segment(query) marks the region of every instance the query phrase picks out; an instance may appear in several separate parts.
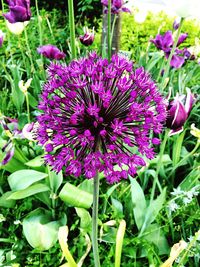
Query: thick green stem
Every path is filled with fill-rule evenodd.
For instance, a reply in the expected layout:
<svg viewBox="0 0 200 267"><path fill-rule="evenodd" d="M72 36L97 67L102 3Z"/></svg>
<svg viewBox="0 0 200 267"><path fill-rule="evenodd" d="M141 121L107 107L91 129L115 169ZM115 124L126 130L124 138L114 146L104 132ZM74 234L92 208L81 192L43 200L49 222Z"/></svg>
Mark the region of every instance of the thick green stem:
<svg viewBox="0 0 200 267"><path fill-rule="evenodd" d="M107 34L108 50L108 59L110 62L111 56L112 43L111 28L111 0L108 0L108 25Z"/></svg>
<svg viewBox="0 0 200 267"><path fill-rule="evenodd" d="M94 181L93 198L93 203L92 220L92 243L94 259L94 266L96 267L100 267L99 253L98 250L98 213L99 195L99 173L97 172L96 176L94 177Z"/></svg>
<svg viewBox="0 0 200 267"><path fill-rule="evenodd" d="M166 79L168 76L170 67L170 63L175 51L175 49L176 49L179 38L181 31L182 26L183 24L184 18L181 18L180 25L178 29L178 31L176 35L172 49L168 58L168 60L166 66L164 70L164 73L161 85L161 88L163 91L166 85Z"/></svg>
<svg viewBox="0 0 200 267"><path fill-rule="evenodd" d="M70 35L70 39L71 53L71 57L72 59L76 58L76 52L75 35L75 28L74 17L74 13L73 0L68 0L68 5L69 19Z"/></svg>

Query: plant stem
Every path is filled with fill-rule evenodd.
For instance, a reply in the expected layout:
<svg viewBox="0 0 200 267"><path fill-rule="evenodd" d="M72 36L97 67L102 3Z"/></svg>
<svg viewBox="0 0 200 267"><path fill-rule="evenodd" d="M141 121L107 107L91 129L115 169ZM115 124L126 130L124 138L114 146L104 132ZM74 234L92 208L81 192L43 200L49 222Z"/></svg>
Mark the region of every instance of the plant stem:
<svg viewBox="0 0 200 267"><path fill-rule="evenodd" d="M150 204L153 201L155 193L156 184L156 182L160 190L161 193L162 191L162 187L160 185L158 178L158 173L159 175L160 168L162 164L162 159L166 145L166 144L168 137L169 129L166 129L163 142L162 143L158 159L157 163L156 176L153 182L153 184L151 193Z"/></svg>
<svg viewBox="0 0 200 267"><path fill-rule="evenodd" d="M27 108L27 112L28 122L29 124L31 122L30 117L30 112L29 101L28 94L26 91L25 96Z"/></svg>
<svg viewBox="0 0 200 267"><path fill-rule="evenodd" d="M27 32L26 27L24 28L25 38L27 49L28 55L30 59L31 65L31 72L34 72L35 70L33 62L31 50L29 44L28 36Z"/></svg>
<svg viewBox="0 0 200 267"><path fill-rule="evenodd" d="M41 20L38 7L38 0L35 0L35 4L37 16L38 23L39 35L40 46L41 46L43 42L42 41L42 35L43 37L42 29Z"/></svg>
<svg viewBox="0 0 200 267"><path fill-rule="evenodd" d="M175 51L175 49L176 49L179 38L181 31L182 26L183 24L184 18L181 18L180 25L178 29L178 31L175 38L172 49L168 58L166 66L164 70L164 73L161 85L161 90L164 90L165 81L168 76L170 67L170 63Z"/></svg>
<svg viewBox="0 0 200 267"><path fill-rule="evenodd" d="M108 59L110 62L111 56L112 43L111 28L111 0L108 0L108 16L107 14L108 18L108 25L107 34L108 50Z"/></svg>
<svg viewBox="0 0 200 267"><path fill-rule="evenodd" d="M71 53L71 57L72 59L76 58L76 52L75 35L75 28L74 17L74 13L73 0L68 0L68 4L69 20L70 33L70 37Z"/></svg>
<svg viewBox="0 0 200 267"><path fill-rule="evenodd" d="M93 198L93 202L92 219L92 243L94 258L94 266L96 267L100 267L99 253L98 250L98 213L99 195L99 173L97 172L96 176L94 177L94 181Z"/></svg>

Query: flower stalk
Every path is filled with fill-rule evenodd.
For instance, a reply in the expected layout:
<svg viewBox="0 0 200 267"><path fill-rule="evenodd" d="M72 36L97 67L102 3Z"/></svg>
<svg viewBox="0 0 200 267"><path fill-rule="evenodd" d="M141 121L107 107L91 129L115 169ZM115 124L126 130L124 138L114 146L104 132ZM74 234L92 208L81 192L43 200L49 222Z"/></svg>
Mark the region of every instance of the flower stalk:
<svg viewBox="0 0 200 267"><path fill-rule="evenodd" d="M182 26L183 24L184 18L181 18L180 25L178 29L178 31L175 38L172 49L171 50L170 54L167 61L166 67L164 69L164 73L161 85L161 89L164 90L166 86L166 82L165 84L166 79L168 76L170 67L170 63L174 54L176 48L178 43L179 37L181 33Z"/></svg>
<svg viewBox="0 0 200 267"><path fill-rule="evenodd" d="M76 58L76 52L75 35L75 28L74 17L74 13L73 0L68 0L68 4L69 20L70 33L70 37L71 53L71 57L72 59Z"/></svg>
<svg viewBox="0 0 200 267"><path fill-rule="evenodd" d="M94 266L96 267L100 267L99 253L98 248L98 214L99 196L99 175L98 171L96 175L94 178L93 198L93 202L92 219L92 243L94 259Z"/></svg>
<svg viewBox="0 0 200 267"><path fill-rule="evenodd" d="M111 0L108 0L108 25L107 34L108 50L108 59L110 62L111 56L112 43L111 28Z"/></svg>

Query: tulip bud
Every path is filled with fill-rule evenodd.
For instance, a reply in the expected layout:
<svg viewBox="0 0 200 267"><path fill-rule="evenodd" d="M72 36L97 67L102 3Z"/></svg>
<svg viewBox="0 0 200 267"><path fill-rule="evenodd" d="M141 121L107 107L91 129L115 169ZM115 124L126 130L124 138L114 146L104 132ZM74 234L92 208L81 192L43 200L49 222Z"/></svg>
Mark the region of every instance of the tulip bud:
<svg viewBox="0 0 200 267"><path fill-rule="evenodd" d="M2 30L0 30L0 47L2 47L4 39L4 32L3 34Z"/></svg>
<svg viewBox="0 0 200 267"><path fill-rule="evenodd" d="M79 37L80 42L84 45L87 46L93 45L92 44L94 41L94 36L95 38L94 31L94 27L92 31L91 32L88 28L84 28L84 35Z"/></svg>
<svg viewBox="0 0 200 267"><path fill-rule="evenodd" d="M9 31L14 34L16 35L20 35L24 30L27 25L28 25L29 21L23 22L10 23L9 21L6 21L6 25Z"/></svg>
<svg viewBox="0 0 200 267"><path fill-rule="evenodd" d="M174 135L179 133L183 131L183 126L187 119L191 111L194 101L194 97L191 93L190 89L188 88L186 88L187 94L187 96L183 95L181 96L177 95L173 101L171 101L167 109L168 111L168 115L166 123L167 127L171 129L169 135Z"/></svg>
<svg viewBox="0 0 200 267"><path fill-rule="evenodd" d="M27 91L30 86L32 79L31 77L30 79L28 79L26 83L25 82L25 85L23 80L20 80L18 85L21 91L25 94L27 94Z"/></svg>
<svg viewBox="0 0 200 267"><path fill-rule="evenodd" d="M173 29L176 30L179 28L180 24L180 18L179 18L175 19L175 20L173 24Z"/></svg>

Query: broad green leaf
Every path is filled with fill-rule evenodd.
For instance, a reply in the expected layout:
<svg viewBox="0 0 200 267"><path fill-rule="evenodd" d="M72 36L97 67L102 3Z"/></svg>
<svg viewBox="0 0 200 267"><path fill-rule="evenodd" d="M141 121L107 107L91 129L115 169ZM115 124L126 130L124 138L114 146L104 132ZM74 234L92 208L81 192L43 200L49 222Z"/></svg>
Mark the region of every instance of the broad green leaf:
<svg viewBox="0 0 200 267"><path fill-rule="evenodd" d="M166 195L166 188L164 188L164 189L160 195L158 196L156 200L153 200L147 208L145 214L145 219L141 229L140 234L142 234L149 225L155 220L165 201Z"/></svg>
<svg viewBox="0 0 200 267"><path fill-rule="evenodd" d="M80 227L87 232L90 232L91 230L92 223L92 219L89 212L86 210L82 208L75 208L77 214L80 218Z"/></svg>
<svg viewBox="0 0 200 267"><path fill-rule="evenodd" d="M59 196L63 202L64 201L67 204L71 206L88 209L89 208L91 207L93 200L93 195L76 187L76 186L69 184L71 183L66 183L62 189L59 195Z"/></svg>
<svg viewBox="0 0 200 267"><path fill-rule="evenodd" d="M0 168L1 168L11 173L13 173L19 170L21 170L25 168L26 166L21 162L15 158L15 156L5 165L0 166Z"/></svg>
<svg viewBox="0 0 200 267"><path fill-rule="evenodd" d="M65 224L66 224L66 217L64 220L56 221L52 221L51 214L50 212L45 210L46 209L39 208L30 213L23 221L23 232L29 244L34 248L40 251L48 250L50 248L55 244L58 238L58 231L59 227Z"/></svg>
<svg viewBox="0 0 200 267"><path fill-rule="evenodd" d="M153 52L155 53L150 53L152 54L152 58L149 60L147 65L146 66L146 70L149 72L157 63L162 57L163 59L163 54L159 52Z"/></svg>
<svg viewBox="0 0 200 267"><path fill-rule="evenodd" d="M44 184L38 183L33 185L32 185L27 188L26 188L22 190L17 191L11 194L8 198L9 199L22 199L38 193L44 192L50 190L48 186Z"/></svg>
<svg viewBox="0 0 200 267"><path fill-rule="evenodd" d="M47 177L48 175L45 173L40 172L33 170L20 170L15 172L8 177L8 182L12 191L18 190L22 190L28 187L34 183L43 179Z"/></svg>
<svg viewBox="0 0 200 267"><path fill-rule="evenodd" d="M79 184L78 188L89 193L93 194L93 179L86 179L80 184Z"/></svg>
<svg viewBox="0 0 200 267"><path fill-rule="evenodd" d="M29 166L30 167L42 167L40 166L44 165L44 161L43 156L38 156L33 159L25 163L25 165Z"/></svg>
<svg viewBox="0 0 200 267"><path fill-rule="evenodd" d="M138 182L134 179L130 177L131 185L131 194L132 198L133 210L135 221L138 229L141 229L142 225L143 225L146 211L146 202L144 194L142 189Z"/></svg>
<svg viewBox="0 0 200 267"><path fill-rule="evenodd" d="M63 175L61 170L57 175L54 171L49 171L49 181L51 190L52 190L55 194L61 185L63 181Z"/></svg>
<svg viewBox="0 0 200 267"><path fill-rule="evenodd" d="M13 192L9 191L5 193L0 197L0 207L11 208L13 208L15 205L16 201L12 199L8 199L8 198L12 193Z"/></svg>
<svg viewBox="0 0 200 267"><path fill-rule="evenodd" d="M143 238L151 243L153 243L157 246L159 253L158 253L159 255L168 254L169 252L169 246L166 238L161 228L158 224L152 224L146 229L142 236L142 238ZM142 249L141 257L146 257L148 252L147 253L145 249Z"/></svg>

